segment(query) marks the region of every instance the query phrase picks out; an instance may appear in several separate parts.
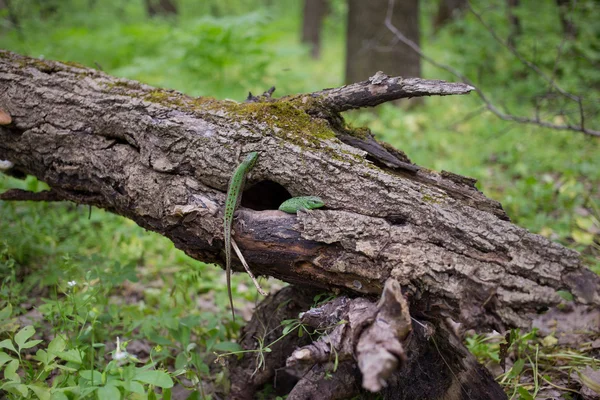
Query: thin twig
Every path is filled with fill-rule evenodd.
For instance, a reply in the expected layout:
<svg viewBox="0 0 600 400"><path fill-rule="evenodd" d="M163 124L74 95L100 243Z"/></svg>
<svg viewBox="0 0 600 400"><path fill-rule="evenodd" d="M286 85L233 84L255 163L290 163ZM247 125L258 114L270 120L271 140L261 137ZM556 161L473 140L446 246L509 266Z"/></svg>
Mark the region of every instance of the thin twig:
<svg viewBox="0 0 600 400"><path fill-rule="evenodd" d="M457 70L447 65L439 63L424 53L420 47L400 32L392 23L392 18L395 0L389 0L387 13L385 21L386 27L399 38L399 40L416 52L421 58L433 65L452 74L460 79L465 83L473 87L475 91L491 112L501 119L516 122L535 125L555 130L569 130L583 133L592 136L600 137L600 131L586 128L582 123L578 126L567 124L556 124L526 117L517 116L500 111L476 85L468 78ZM570 93L564 92L565 97L569 97ZM549 77L545 76L546 80Z"/></svg>
<svg viewBox="0 0 600 400"><path fill-rule="evenodd" d="M251 271L246 261L241 252L234 239L232 237L231 239L231 243L234 250L238 257L242 263L248 274L252 280L257 290L261 295L266 296L267 296L267 294L260 286L257 280Z"/></svg>
<svg viewBox="0 0 600 400"><path fill-rule="evenodd" d="M528 60L523 56L512 46L501 38L499 36L492 27L487 24L484 20L483 17L472 8L470 1L467 1L467 6L469 10L488 31L496 41L504 47L516 57L525 65L536 73L550 84L558 92L564 96L574 101L578 101L579 97L566 91L557 85L552 77L543 72L539 67L532 62Z"/></svg>
<svg viewBox="0 0 600 400"><path fill-rule="evenodd" d="M462 124L477 116L478 116L488 108L485 105L477 107L475 110L470 111L461 118L450 125L451 128L456 128L457 126Z"/></svg>

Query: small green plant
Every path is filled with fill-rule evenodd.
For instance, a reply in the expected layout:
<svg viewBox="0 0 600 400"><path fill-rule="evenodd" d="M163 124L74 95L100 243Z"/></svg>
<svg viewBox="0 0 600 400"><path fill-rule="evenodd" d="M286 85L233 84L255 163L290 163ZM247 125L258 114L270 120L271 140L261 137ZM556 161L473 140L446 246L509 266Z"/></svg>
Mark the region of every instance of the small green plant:
<svg viewBox="0 0 600 400"><path fill-rule="evenodd" d="M586 367L599 368L600 364L598 360L586 355L582 351L572 350L564 350L557 346L557 339L550 335L542 338L538 337L536 329L529 332L522 332L518 329L511 329L504 338L499 334L491 335L477 335L467 338L466 342L469 349L483 364L494 363L504 366L505 371L496 378L499 383L504 386L511 399L518 399L527 400L534 399L543 388L553 387L567 393L573 390L560 386L553 382L552 371L561 371L570 375L571 373L580 374Z"/></svg>
<svg viewBox="0 0 600 400"><path fill-rule="evenodd" d="M281 340L294 332L301 338L306 334L310 336L312 340L316 340L320 336L326 334L337 326L347 323L344 319L334 325L317 329L313 329L303 324L299 318L294 318L281 321L280 325L269 332L265 332L261 337L255 337L259 348L251 350L243 350L239 344L230 342L222 342L213 347L213 350L224 352L217 355L217 361L229 356L240 356L247 353L256 353L256 358L255 373L264 368L265 364L264 354L271 352L274 345ZM315 296L313 300L314 301L313 308L334 298L334 296L324 293ZM330 352L333 356L333 371L336 371L339 364L339 358L336 350L331 342ZM265 344L265 338L274 331L279 328L283 328L280 336L268 344ZM280 307L285 306L282 303Z"/></svg>
<svg viewBox="0 0 600 400"><path fill-rule="evenodd" d="M90 354L92 350L69 338L59 335L48 343L39 339L31 340L37 331L32 325L26 325L10 337L0 341L0 369L3 369L5 381L0 387L7 394L8 398L21 399L66 399L74 397L79 398L117 399L126 398L131 393L156 398L154 387L163 389L162 393L165 397L173 385L172 375L163 370L155 369L156 363L150 362L140 367L136 367L140 362L135 356L126 352L123 344L116 338L116 348L112 354L112 360L100 368L90 369ZM0 313L1 322L4 327L11 316L12 308L9 304ZM25 357L29 350L35 347L39 348L33 356ZM46 381L50 375L54 376L51 384ZM92 348L105 347L102 343Z"/></svg>

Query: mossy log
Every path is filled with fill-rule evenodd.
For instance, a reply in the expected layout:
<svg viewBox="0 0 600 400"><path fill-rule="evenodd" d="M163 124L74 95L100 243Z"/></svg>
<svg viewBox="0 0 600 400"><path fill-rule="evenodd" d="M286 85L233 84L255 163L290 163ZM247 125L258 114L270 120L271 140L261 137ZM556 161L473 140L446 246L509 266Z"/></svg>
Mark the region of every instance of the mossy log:
<svg viewBox="0 0 600 400"><path fill-rule="evenodd" d="M465 94L473 89L466 84L408 78L391 78L379 73L367 81L335 89L274 99L269 93L240 102L190 97L175 91L158 89L78 65L38 60L0 50L0 108L8 117L0 128L0 160L6 160L4 171L16 176L34 175L52 188L41 195L13 190L0 195L1 200L71 201L100 207L131 219L143 227L169 237L177 247L195 259L224 265L222 214L229 178L244 153L257 150L261 156L249 179L239 216L234 225L235 239L254 272L306 287L331 290L351 296L380 297L386 281L391 278L401 286L412 315L454 319L467 327L482 329L529 326L529 315L560 301L557 290L570 290L579 302L600 305L599 278L581 265L577 253L511 224L498 202L488 199L474 187L474 180L447 172L437 172L412 164L406 154L374 139L367 129L349 129L339 112L405 97ZM280 203L291 196L320 194L327 206L323 209L291 215L276 210ZM242 271L241 263L234 263L233 270Z"/></svg>

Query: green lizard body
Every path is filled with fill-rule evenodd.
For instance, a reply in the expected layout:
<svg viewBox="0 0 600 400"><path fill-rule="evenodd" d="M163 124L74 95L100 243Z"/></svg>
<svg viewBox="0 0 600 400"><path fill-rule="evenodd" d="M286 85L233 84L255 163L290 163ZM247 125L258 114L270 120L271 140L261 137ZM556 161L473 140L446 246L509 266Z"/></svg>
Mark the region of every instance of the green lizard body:
<svg viewBox="0 0 600 400"><path fill-rule="evenodd" d="M279 206L279 210L283 211L287 213L296 213L300 210L308 210L323 207L324 203L322 199L316 196L302 196L288 199Z"/></svg>
<svg viewBox="0 0 600 400"><path fill-rule="evenodd" d="M242 163L237 167L232 176L229 183L226 201L224 217L224 232L226 263L226 276L228 293L233 317L235 320L235 315L231 287L231 237L232 223L235 211L241 202L242 194L246 179L248 174L254 166L258 158L258 152L251 152L246 157Z"/></svg>

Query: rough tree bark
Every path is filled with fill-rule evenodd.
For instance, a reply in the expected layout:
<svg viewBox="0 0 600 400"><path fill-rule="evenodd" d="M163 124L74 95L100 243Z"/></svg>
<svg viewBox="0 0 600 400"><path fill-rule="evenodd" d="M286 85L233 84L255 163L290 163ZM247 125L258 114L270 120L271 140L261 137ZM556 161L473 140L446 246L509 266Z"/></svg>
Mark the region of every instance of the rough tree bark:
<svg viewBox="0 0 600 400"><path fill-rule="evenodd" d="M473 180L447 172L440 173L416 166L400 151L376 141L367 129L348 129L339 113L349 109L371 106L404 97L469 93L473 89L466 84L388 77L380 72L362 83L274 100L268 95L250 98L246 103L189 97L175 91L161 90L76 65L38 60L0 51L0 158L7 173L19 176L31 174L48 183L52 190L39 194L13 190L0 195L3 200L67 200L101 207L126 217L171 239L177 247L198 260L223 264L222 212L228 180L243 153L259 151L261 156L251 176L235 228L235 239L255 273L273 276L310 290L327 289L346 294L335 303L305 314L304 324L321 327L321 342L301 343L296 341L273 354L260 375L234 364L243 371L233 377L234 396L247 399L250 389L235 392L236 380L251 389L273 376L287 357L289 375L304 369L289 398L310 398L316 379L327 376L333 349L339 356L339 367L332 376L356 389L376 390L388 382L387 398L409 398L414 388L423 387L428 371L448 367L426 398L502 398L495 383L472 359L443 322L447 317L478 330L529 325L529 315L561 301L555 290L570 289L579 303L600 304L600 278L582 266L576 253L510 223L500 204L487 198L475 188ZM320 194L328 207L291 216L275 209L289 195ZM248 347L256 346L253 330L266 317L259 310L247 328ZM311 302L297 295L282 312L306 310ZM335 392L327 398L343 398L349 394ZM373 374L369 365L384 365ZM294 346L311 346L292 353ZM371 299L382 295L377 305Z"/></svg>

